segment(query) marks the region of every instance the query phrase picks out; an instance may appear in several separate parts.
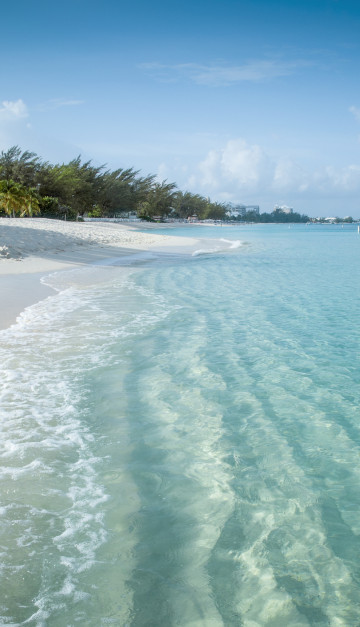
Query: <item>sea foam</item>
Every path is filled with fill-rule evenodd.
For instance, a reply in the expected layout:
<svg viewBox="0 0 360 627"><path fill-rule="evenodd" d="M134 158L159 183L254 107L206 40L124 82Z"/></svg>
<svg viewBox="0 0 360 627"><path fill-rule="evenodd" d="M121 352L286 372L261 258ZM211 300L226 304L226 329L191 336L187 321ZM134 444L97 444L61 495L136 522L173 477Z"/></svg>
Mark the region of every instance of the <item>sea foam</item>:
<svg viewBox="0 0 360 627"><path fill-rule="evenodd" d="M195 250L192 254L195 257L200 255L221 253L222 252L226 252L237 249L244 245L244 242L240 240L230 240L223 238L217 240L213 239L208 241L206 247Z"/></svg>

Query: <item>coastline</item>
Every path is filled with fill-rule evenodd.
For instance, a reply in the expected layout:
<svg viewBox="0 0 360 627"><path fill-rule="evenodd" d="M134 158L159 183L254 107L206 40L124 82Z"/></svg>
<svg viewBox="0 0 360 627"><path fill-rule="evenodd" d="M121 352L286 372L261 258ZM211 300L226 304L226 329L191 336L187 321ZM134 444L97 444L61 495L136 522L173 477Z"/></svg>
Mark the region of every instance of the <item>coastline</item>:
<svg viewBox="0 0 360 627"><path fill-rule="evenodd" d="M108 259L117 260L151 250L157 252L183 249L187 246L195 245L198 240L191 238L182 238L169 235L138 232L134 226L128 224L106 223L67 222L37 218L28 218L18 219L0 218L0 289L2 304L0 311L0 331L15 323L18 316L26 308L54 294L54 290L41 282L41 278L52 272L100 264Z"/></svg>
<svg viewBox="0 0 360 627"><path fill-rule="evenodd" d="M41 282L41 279L44 275L43 271L38 273L0 274L0 281L1 301L2 305L0 309L0 332L15 323L18 315L28 307L56 293L53 289ZM0 268L2 262L0 260Z"/></svg>

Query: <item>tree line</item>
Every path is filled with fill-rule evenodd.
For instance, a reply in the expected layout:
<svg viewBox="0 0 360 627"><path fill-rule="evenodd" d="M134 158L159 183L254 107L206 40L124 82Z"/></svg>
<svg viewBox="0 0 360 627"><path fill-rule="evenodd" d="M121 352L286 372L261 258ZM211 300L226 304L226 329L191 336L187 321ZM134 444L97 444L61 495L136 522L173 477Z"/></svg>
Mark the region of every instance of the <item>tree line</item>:
<svg viewBox="0 0 360 627"><path fill-rule="evenodd" d="M111 170L104 165L96 166L90 161L82 162L80 155L68 163L54 164L43 160L36 153L22 150L19 146L15 146L0 154L0 215L19 216L28 216L39 215L43 217L74 220L82 217L85 213L90 217L113 217L135 213L139 217L146 220L163 219L169 216L186 219L190 216L195 216L199 219L235 220L229 217L231 205L215 202L198 194L180 191L175 183L166 181L158 182L155 175L140 176L139 171L132 168ZM287 214L278 209L271 213L258 213L250 211L236 218L238 222L305 222L309 220L308 216L295 213Z"/></svg>
<svg viewBox="0 0 360 627"><path fill-rule="evenodd" d="M158 182L155 175L141 176L134 168L110 170L104 165L97 167L90 161L83 162L79 156L65 164L52 164L41 159L35 152L22 151L18 146L14 146L0 155L0 213L12 216L40 215L45 217L62 218L73 220L86 214L92 217L112 217L116 215L135 213L142 218L150 220L156 217L162 219L169 215L180 218L187 218L194 214L200 219L225 219L226 206L199 195L180 191L174 183L166 181Z"/></svg>
<svg viewBox="0 0 360 627"><path fill-rule="evenodd" d="M254 211L249 211L240 216L231 219L233 220L242 222L265 223L305 223L310 220L309 216L295 212L287 213L280 209L276 209L270 213L258 213Z"/></svg>

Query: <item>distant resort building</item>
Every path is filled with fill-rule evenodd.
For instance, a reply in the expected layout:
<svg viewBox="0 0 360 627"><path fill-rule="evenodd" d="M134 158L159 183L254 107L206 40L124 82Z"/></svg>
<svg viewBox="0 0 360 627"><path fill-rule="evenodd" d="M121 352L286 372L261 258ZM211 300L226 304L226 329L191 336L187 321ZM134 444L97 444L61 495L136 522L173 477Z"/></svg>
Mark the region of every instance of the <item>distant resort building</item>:
<svg viewBox="0 0 360 627"><path fill-rule="evenodd" d="M292 214L293 212L293 208L285 205L275 205L273 211L279 211L285 214Z"/></svg>
<svg viewBox="0 0 360 627"><path fill-rule="evenodd" d="M251 205L237 204L229 203L226 213L230 218L244 217L246 213L251 212L255 213L255 214L259 215L260 211L259 205Z"/></svg>

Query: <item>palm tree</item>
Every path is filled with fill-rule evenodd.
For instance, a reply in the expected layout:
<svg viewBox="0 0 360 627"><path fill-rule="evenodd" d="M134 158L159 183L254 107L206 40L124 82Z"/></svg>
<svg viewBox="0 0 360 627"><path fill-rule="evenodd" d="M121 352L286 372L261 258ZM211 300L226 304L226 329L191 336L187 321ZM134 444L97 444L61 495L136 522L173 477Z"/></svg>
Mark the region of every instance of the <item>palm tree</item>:
<svg viewBox="0 0 360 627"><path fill-rule="evenodd" d="M23 207L21 212L20 217L27 215L31 217L34 213L36 214L40 213L40 208L38 194L36 188L29 188L24 190L23 201Z"/></svg>
<svg viewBox="0 0 360 627"><path fill-rule="evenodd" d="M0 181L0 208L4 210L7 215L15 217L15 213L19 211L23 208L24 204L24 200L26 191L24 187L10 179L11 180L6 180Z"/></svg>

